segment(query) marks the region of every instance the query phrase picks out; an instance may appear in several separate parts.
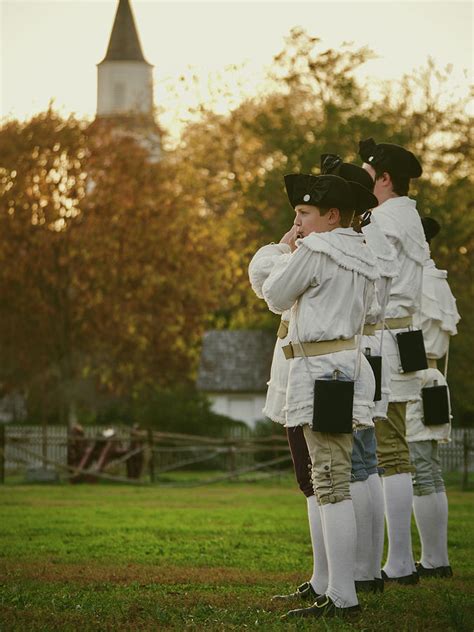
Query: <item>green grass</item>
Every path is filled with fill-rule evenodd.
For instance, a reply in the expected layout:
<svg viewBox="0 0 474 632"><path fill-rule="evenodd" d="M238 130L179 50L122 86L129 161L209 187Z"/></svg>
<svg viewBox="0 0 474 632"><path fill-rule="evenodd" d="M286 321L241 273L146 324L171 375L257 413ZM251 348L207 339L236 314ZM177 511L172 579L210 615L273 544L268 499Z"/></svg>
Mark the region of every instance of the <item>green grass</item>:
<svg viewBox="0 0 474 632"><path fill-rule="evenodd" d="M6 485L0 488L0 631L69 630L358 630L363 631L472 630L474 621L472 540L474 492L460 492L457 486L449 489L450 515L449 547L455 577L449 580L426 580L416 587L389 586L383 596L362 596L363 614L355 623L336 621L285 623L278 618L287 608L270 603L270 595L293 588L311 574L311 554L304 497L297 492L291 477L256 484L234 483L192 488L129 487L120 485L46 486ZM419 554L419 541L414 531L415 555Z"/></svg>

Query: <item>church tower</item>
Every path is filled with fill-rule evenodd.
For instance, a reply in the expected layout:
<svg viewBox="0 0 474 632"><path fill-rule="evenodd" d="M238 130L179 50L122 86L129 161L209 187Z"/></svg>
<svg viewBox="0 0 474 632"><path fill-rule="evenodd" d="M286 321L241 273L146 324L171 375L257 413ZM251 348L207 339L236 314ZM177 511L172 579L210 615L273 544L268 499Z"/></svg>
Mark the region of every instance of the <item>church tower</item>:
<svg viewBox="0 0 474 632"><path fill-rule="evenodd" d="M144 57L129 0L119 0L118 6L107 51L105 57L98 65L98 84L97 117L132 115L152 116L153 108L153 88L152 65L146 61Z"/></svg>

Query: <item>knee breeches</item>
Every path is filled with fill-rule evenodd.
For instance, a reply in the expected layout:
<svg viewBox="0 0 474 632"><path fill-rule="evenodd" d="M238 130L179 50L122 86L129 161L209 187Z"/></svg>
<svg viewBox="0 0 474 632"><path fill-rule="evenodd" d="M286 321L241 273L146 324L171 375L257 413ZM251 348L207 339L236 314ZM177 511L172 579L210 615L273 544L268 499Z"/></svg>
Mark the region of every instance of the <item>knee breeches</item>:
<svg viewBox="0 0 474 632"><path fill-rule="evenodd" d="M359 430L353 433L352 465L351 480L353 482L367 480L369 476L378 473L376 448L375 427Z"/></svg>
<svg viewBox="0 0 474 632"><path fill-rule="evenodd" d="M444 491L445 487L440 462L438 450L438 442L435 440L426 440L409 443L409 447L411 458L415 468L415 472L413 478L413 490L415 495L421 496Z"/></svg>
<svg viewBox="0 0 474 632"><path fill-rule="evenodd" d="M350 498L351 459L353 438L351 434L335 434L314 432L309 425L304 425L304 434L312 464L312 477L314 490L320 505L339 502Z"/></svg>
<svg viewBox="0 0 474 632"><path fill-rule="evenodd" d="M411 464L408 445L406 438L406 427L405 423L406 407L406 402L390 402L387 413L388 419L378 421L375 426L377 445L377 454L379 465L383 470L383 475L388 476L400 473L414 473L414 468Z"/></svg>
<svg viewBox="0 0 474 632"><path fill-rule="evenodd" d="M314 492L312 480L312 469L311 460L304 435L302 426L297 426L293 427L287 427L287 437L292 457L296 479L300 489L306 497L314 496Z"/></svg>

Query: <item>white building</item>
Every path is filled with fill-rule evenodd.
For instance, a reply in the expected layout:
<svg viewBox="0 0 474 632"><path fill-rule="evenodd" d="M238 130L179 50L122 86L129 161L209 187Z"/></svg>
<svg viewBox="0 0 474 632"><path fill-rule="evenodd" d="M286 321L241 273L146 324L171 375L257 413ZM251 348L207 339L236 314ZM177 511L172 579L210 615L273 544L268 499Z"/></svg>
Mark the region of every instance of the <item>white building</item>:
<svg viewBox="0 0 474 632"><path fill-rule="evenodd" d="M154 118L153 79L153 66L144 57L131 6L129 0L119 0L105 57L97 66L97 102L96 123L107 119L112 121L117 135L132 135L148 153L150 162L158 162L162 156L161 131Z"/></svg>
<svg viewBox="0 0 474 632"><path fill-rule="evenodd" d="M97 116L102 117L132 114L152 115L153 109L153 66L145 60L129 0L119 0L118 6L105 58L98 65Z"/></svg>
<svg viewBox="0 0 474 632"><path fill-rule="evenodd" d="M257 330L211 330L204 334L197 384L197 388L208 396L214 412L246 423L253 428L257 421L265 418L262 412L264 406L275 340L275 336L268 332Z"/></svg>

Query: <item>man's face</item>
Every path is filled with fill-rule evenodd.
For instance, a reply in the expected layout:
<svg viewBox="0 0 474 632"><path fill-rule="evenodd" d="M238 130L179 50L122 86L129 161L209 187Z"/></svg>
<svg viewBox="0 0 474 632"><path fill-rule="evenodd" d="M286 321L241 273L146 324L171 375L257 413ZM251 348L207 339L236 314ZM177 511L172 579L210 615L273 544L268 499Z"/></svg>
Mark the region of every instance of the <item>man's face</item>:
<svg viewBox="0 0 474 632"><path fill-rule="evenodd" d="M363 163L362 168L368 172L374 182L374 186L373 193L376 197L379 202L379 204L385 199L384 195L386 191L385 178L376 179L376 174L374 169L371 165L367 163Z"/></svg>
<svg viewBox="0 0 474 632"><path fill-rule="evenodd" d="M334 210L338 215L338 211L334 209L329 210L325 215L321 216L318 208L311 205L302 205L304 204L295 206L295 217L294 224L297 229L297 237L301 238L305 237L313 232L320 233L327 232L337 227L334 221Z"/></svg>

